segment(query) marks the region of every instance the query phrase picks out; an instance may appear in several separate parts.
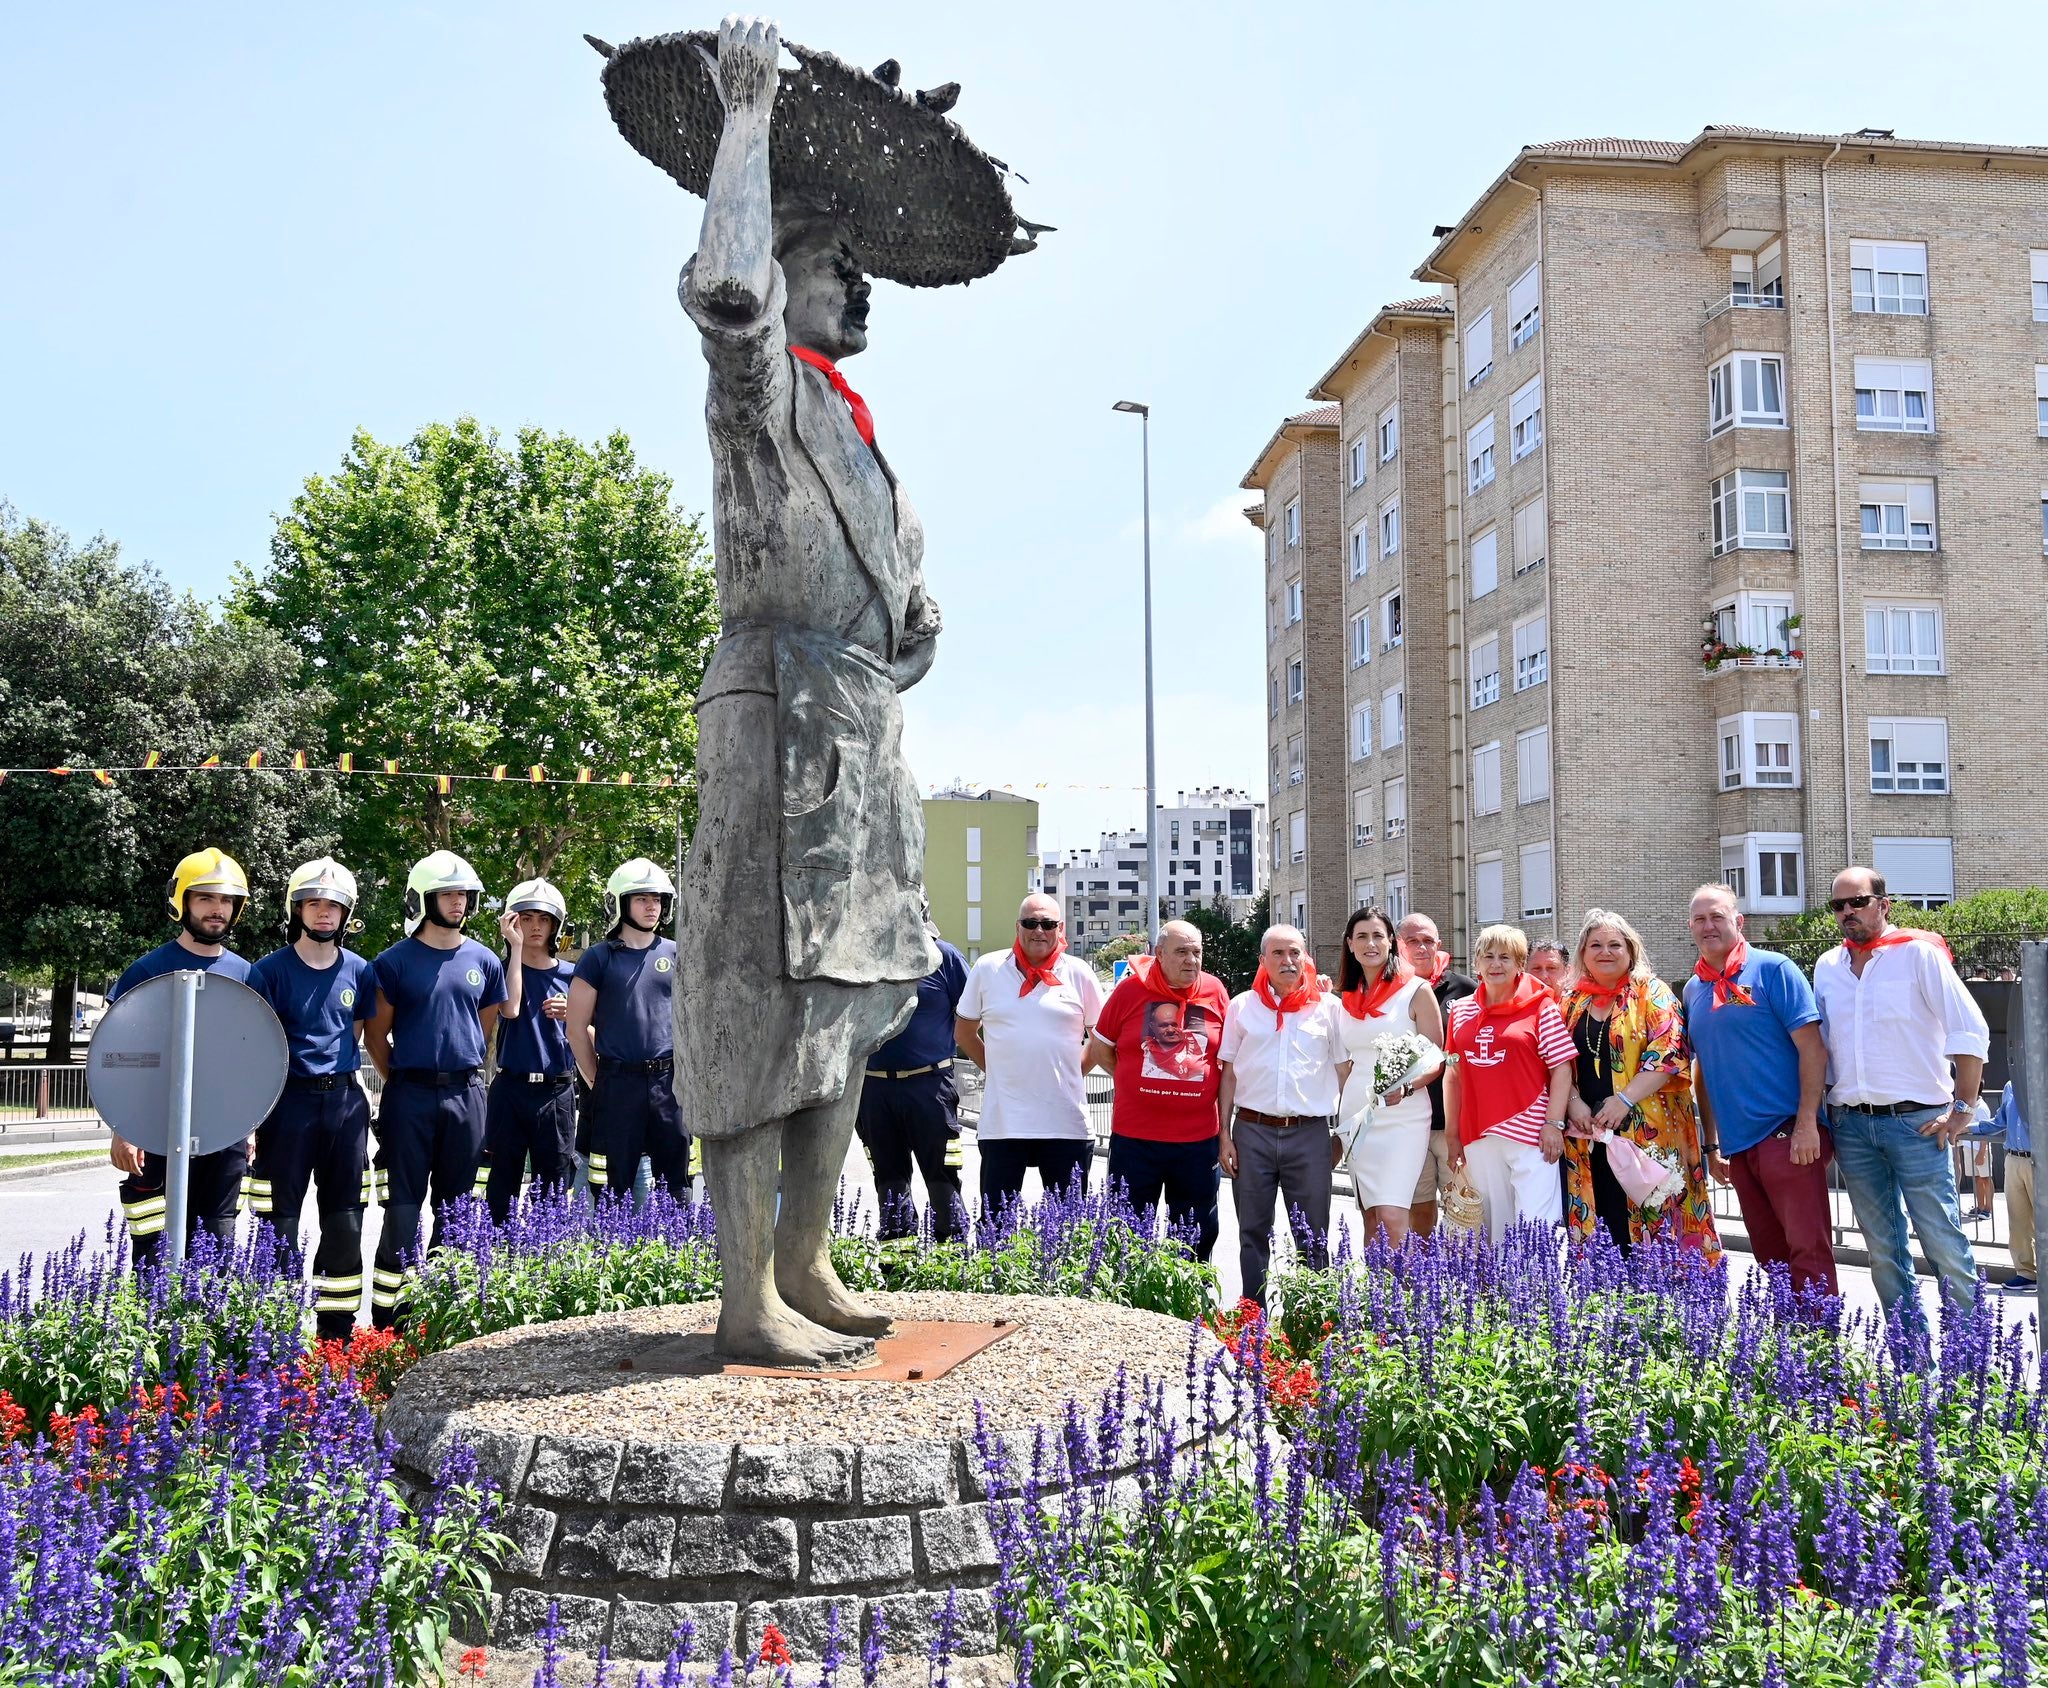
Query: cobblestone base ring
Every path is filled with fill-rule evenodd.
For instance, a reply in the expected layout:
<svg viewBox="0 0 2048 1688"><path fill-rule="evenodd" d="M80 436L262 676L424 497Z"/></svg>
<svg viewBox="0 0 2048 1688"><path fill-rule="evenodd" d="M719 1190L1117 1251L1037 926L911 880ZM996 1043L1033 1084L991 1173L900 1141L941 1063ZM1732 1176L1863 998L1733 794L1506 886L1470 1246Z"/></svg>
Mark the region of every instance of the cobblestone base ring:
<svg viewBox="0 0 2048 1688"><path fill-rule="evenodd" d="M833 1606L851 1648L879 1611L894 1654L928 1646L947 1590L958 1590L954 1652L963 1658L996 1650L988 1590L996 1571L981 1460L973 1441L976 1402L1026 1465L1035 1428L1056 1432L1070 1398L1090 1409L1119 1375L1165 1381L1169 1413L1184 1425L1200 1417L1184 1399L1190 1327L1169 1317L1091 1302L922 1292L871 1298L899 1319L1016 1320L1018 1331L934 1381L902 1382L620 1371L621 1359L715 1325L716 1304L634 1310L499 1333L427 1358L406 1374L383 1414L403 1478L422 1481L460 1438L507 1497L502 1527L517 1545L494 1581L488 1637L498 1647L531 1647L553 1604L563 1646L639 1662L664 1659L682 1620L694 1623L700 1660L727 1648L751 1658L772 1620L800 1659L818 1659ZM1196 1338L1203 1361L1218 1351L1206 1332Z"/></svg>

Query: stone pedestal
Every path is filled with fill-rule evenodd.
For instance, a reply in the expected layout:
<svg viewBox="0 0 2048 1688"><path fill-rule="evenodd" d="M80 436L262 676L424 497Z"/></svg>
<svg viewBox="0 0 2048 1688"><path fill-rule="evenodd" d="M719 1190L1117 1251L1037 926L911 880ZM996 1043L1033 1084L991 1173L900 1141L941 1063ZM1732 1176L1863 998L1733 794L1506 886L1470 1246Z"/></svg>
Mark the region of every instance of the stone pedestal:
<svg viewBox="0 0 2048 1688"><path fill-rule="evenodd" d="M635 1370L634 1359L715 1325L716 1304L637 1310L500 1333L428 1358L406 1375L383 1415L403 1470L424 1478L454 1439L468 1440L508 1501L503 1527L516 1544L492 1595L491 1641L525 1648L556 1604L565 1646L627 1660L660 1661L684 1618L696 1625L698 1659L715 1659L724 1646L751 1658L772 1620L800 1659L817 1659L834 1605L851 1656L875 1611L887 1620L892 1654L928 1646L947 1590L957 1590L955 1654L970 1657L996 1648L988 1593L997 1565L984 1508L983 1460L974 1443L975 1405L1024 1467L1039 1426L1055 1441L1069 1398L1089 1417L1123 1368L1135 1411L1141 1378L1166 1381L1169 1413L1185 1426L1202 1416L1184 1400L1190 1339L1206 1362L1216 1344L1172 1318L1092 1302L925 1293L872 1298L899 1320L1015 1320L1017 1331L936 1379L908 1381Z"/></svg>

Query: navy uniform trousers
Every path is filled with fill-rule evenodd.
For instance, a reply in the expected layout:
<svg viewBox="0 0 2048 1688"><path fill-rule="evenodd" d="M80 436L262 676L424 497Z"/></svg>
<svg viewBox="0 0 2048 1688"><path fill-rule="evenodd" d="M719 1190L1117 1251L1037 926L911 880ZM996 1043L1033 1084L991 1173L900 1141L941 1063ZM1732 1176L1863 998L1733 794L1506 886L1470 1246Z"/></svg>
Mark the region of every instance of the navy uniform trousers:
<svg viewBox="0 0 2048 1688"><path fill-rule="evenodd" d="M227 1247L233 1244L248 1163L244 1145L240 1141L226 1149L194 1157L190 1168L186 1233L187 1245L201 1229ZM167 1158L145 1152L142 1172L124 1177L119 1187L119 1199L130 1236L133 1261L137 1269L159 1257L167 1221Z"/></svg>
<svg viewBox="0 0 2048 1688"><path fill-rule="evenodd" d="M524 1174L530 1161L533 1184L542 1192L566 1188L574 1180L576 1125L572 1074L542 1075L500 1069L489 1089L486 1116L485 1145L488 1168L487 1198L494 1222L503 1226L521 1192Z"/></svg>
<svg viewBox="0 0 2048 1688"><path fill-rule="evenodd" d="M438 1241L447 1203L474 1191L484 1147L486 1096L480 1068L442 1074L394 1069L386 1085L377 1121L379 1187L386 1191L383 1224L374 1263L372 1293L373 1323L382 1328L395 1324L409 1276L403 1261L419 1247L422 1214L430 1198L435 1217L432 1241Z"/></svg>
<svg viewBox="0 0 2048 1688"><path fill-rule="evenodd" d="M622 1194L631 1190L642 1154L649 1158L655 1180L666 1182L672 1195L684 1198L695 1164L691 1141L684 1131L674 1090L672 1060L621 1062L599 1057L598 1076L589 1101L589 1182L593 1196L614 1187Z"/></svg>
<svg viewBox="0 0 2048 1688"><path fill-rule="evenodd" d="M350 1338L363 1291L362 1224L369 1191L368 1152L370 1109L356 1074L290 1077L276 1106L259 1128L249 1189L251 1213L271 1226L296 1251L309 1182L316 1193L320 1237L312 1262L318 1336L344 1342Z"/></svg>
<svg viewBox="0 0 2048 1688"><path fill-rule="evenodd" d="M912 1197L912 1161L922 1173L931 1201L933 1238L942 1242L960 1235L964 1214L960 1170L962 1159L955 1087L950 1061L899 1078L871 1068L865 1072L856 1129L873 1167L880 1213L879 1238L885 1242L916 1236L917 1220Z"/></svg>

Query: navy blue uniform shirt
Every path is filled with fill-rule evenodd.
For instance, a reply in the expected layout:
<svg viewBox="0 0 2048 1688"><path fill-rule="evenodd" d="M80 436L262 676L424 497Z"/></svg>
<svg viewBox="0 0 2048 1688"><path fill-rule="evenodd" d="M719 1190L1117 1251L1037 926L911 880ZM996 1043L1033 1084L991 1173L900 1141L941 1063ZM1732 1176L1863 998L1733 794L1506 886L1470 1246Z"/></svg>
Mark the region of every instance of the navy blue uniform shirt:
<svg viewBox="0 0 2048 1688"><path fill-rule="evenodd" d="M130 990L148 980L180 971L218 972L222 977L247 983L251 972L250 965L239 955L226 950L214 957L198 956L174 939L141 956L124 971L108 994L107 1001L111 1003Z"/></svg>
<svg viewBox="0 0 2048 1688"><path fill-rule="evenodd" d="M657 937L648 947L636 950L608 939L588 949L576 962L574 977L591 985L598 995L591 1021L595 1046L599 1057L633 1063L670 1057L673 1044L672 993L677 951L673 940Z"/></svg>
<svg viewBox="0 0 2048 1688"><path fill-rule="evenodd" d="M485 946L467 937L453 950L436 949L413 937L402 940L377 956L374 968L381 998L393 1007L391 1066L395 1069L449 1072L482 1067L485 1057L480 1011L503 1002L507 993L503 967L498 957Z"/></svg>
<svg viewBox="0 0 2048 1688"><path fill-rule="evenodd" d="M941 958L940 965L919 983L916 1008L908 1025L866 1060L868 1069L904 1072L952 1058L955 1052L954 1027L956 1009L968 979L967 965L960 951L945 940L935 940Z"/></svg>
<svg viewBox="0 0 2048 1688"><path fill-rule="evenodd" d="M374 1015L378 989L371 961L343 947L334 966L321 970L309 966L290 944L261 959L251 970L248 982L273 1008L288 1035L290 1073L306 1077L354 1073L362 1065L355 1026Z"/></svg>
<svg viewBox="0 0 2048 1688"><path fill-rule="evenodd" d="M571 1071L573 1063L564 1021L547 1018L541 1011L547 998L566 998L575 970L569 962L556 959L543 968L522 963L522 1004L517 1018L500 1018L498 1034L498 1066L504 1072L564 1075Z"/></svg>

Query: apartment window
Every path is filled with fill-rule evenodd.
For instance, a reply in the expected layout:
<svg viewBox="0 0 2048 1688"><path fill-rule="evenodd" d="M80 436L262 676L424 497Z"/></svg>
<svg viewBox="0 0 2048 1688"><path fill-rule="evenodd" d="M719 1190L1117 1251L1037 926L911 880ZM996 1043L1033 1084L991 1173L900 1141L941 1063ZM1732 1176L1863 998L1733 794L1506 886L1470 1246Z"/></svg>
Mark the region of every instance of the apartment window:
<svg viewBox="0 0 2048 1688"><path fill-rule="evenodd" d="M1472 752L1472 813L1479 816L1498 814L1502 806L1501 775L1501 745L1498 740L1478 747Z"/></svg>
<svg viewBox="0 0 2048 1688"><path fill-rule="evenodd" d="M1364 484L1367 478L1368 456L1368 440L1362 435L1352 441L1349 448L1349 459L1350 485L1355 488Z"/></svg>
<svg viewBox="0 0 2048 1688"><path fill-rule="evenodd" d="M1269 789L1277 792L1280 782L1280 746L1275 742L1269 746Z"/></svg>
<svg viewBox="0 0 2048 1688"><path fill-rule="evenodd" d="M1858 429L1864 431L1933 432L1931 363L1925 360L1897 360L1857 357L1855 361L1855 396Z"/></svg>
<svg viewBox="0 0 2048 1688"><path fill-rule="evenodd" d="M1514 624L1513 643L1515 662L1514 691L1520 692L1541 684L1547 679L1547 615L1539 614Z"/></svg>
<svg viewBox="0 0 2048 1688"><path fill-rule="evenodd" d="M1851 242L1852 284L1852 309L1857 312L1926 316L1928 307L1927 256L1924 242L1887 242L1855 240Z"/></svg>
<svg viewBox="0 0 2048 1688"><path fill-rule="evenodd" d="M983 910L975 905L966 909L966 937L970 943L978 942L983 938L982 925Z"/></svg>
<svg viewBox="0 0 2048 1688"><path fill-rule="evenodd" d="M1718 725L1721 750L1720 789L1757 788L1793 788L1801 783L1797 716L1789 713L1747 712L1722 718Z"/></svg>
<svg viewBox="0 0 2048 1688"><path fill-rule="evenodd" d="M1382 728L1381 739L1383 749L1400 745L1403 741L1405 728L1403 688L1399 687L1389 688L1383 695L1381 715Z"/></svg>
<svg viewBox="0 0 2048 1688"><path fill-rule="evenodd" d="M1287 742L1287 763L1288 767L1287 782L1290 786L1302 784L1304 778L1305 766L1303 737L1299 734L1290 736Z"/></svg>
<svg viewBox="0 0 2048 1688"><path fill-rule="evenodd" d="M1797 632L1790 624L1794 611L1794 600L1790 595L1740 592L1714 609L1714 639L1724 647L1748 646L1752 652L1788 654L1799 647Z"/></svg>
<svg viewBox="0 0 2048 1688"><path fill-rule="evenodd" d="M1290 704L1302 701L1304 693L1303 665L1300 659L1289 661L1287 672L1287 696Z"/></svg>
<svg viewBox="0 0 2048 1688"><path fill-rule="evenodd" d="M1540 376L1528 382L1511 397L1509 414L1511 431L1511 461L1518 461L1531 453L1542 441L1542 381Z"/></svg>
<svg viewBox="0 0 2048 1688"><path fill-rule="evenodd" d="M1489 414L1468 430L1466 450L1468 465L1468 489L1476 492L1493 481L1495 477L1494 417Z"/></svg>
<svg viewBox="0 0 2048 1688"><path fill-rule="evenodd" d="M1351 755L1353 760L1359 760L1369 757L1372 752L1372 707L1368 702L1355 705L1352 714L1352 742Z"/></svg>
<svg viewBox="0 0 2048 1688"><path fill-rule="evenodd" d="M1402 642L1403 628L1401 592L1395 591L1382 598L1380 604L1382 649L1389 650L1399 647Z"/></svg>
<svg viewBox="0 0 2048 1688"><path fill-rule="evenodd" d="M981 861L982 831L981 827L967 827L965 831L965 860L970 863L977 863ZM969 901L974 901L979 899L970 895Z"/></svg>
<svg viewBox="0 0 2048 1688"><path fill-rule="evenodd" d="M1367 879L1354 880L1354 909L1362 909L1373 905L1374 881Z"/></svg>
<svg viewBox="0 0 2048 1688"><path fill-rule="evenodd" d="M1288 502L1285 511L1285 523L1286 545L1291 548L1300 546L1301 540L1300 505L1298 500Z"/></svg>
<svg viewBox="0 0 2048 1688"><path fill-rule="evenodd" d="M2031 287L2033 320L2037 322L2048 322L2048 250L2034 250L2030 254Z"/></svg>
<svg viewBox="0 0 2048 1688"><path fill-rule="evenodd" d="M1350 577L1356 579L1365 575L1369 567L1371 551L1369 533L1369 521L1360 521L1351 531L1349 543Z"/></svg>
<svg viewBox="0 0 2048 1688"><path fill-rule="evenodd" d="M1282 863L1282 829L1280 823L1276 821L1271 828L1271 839L1270 866L1276 870Z"/></svg>
<svg viewBox="0 0 2048 1688"><path fill-rule="evenodd" d="M1269 716L1278 716L1280 702L1279 689L1280 684L1278 675L1271 675L1269 679Z"/></svg>
<svg viewBox="0 0 2048 1688"><path fill-rule="evenodd" d="M1464 339L1466 382L1467 389L1476 386L1490 373L1493 361L1493 312L1489 309L1480 313L1466 329Z"/></svg>
<svg viewBox="0 0 2048 1688"><path fill-rule="evenodd" d="M1731 256L1731 301L1739 306L1783 308L1782 255L1781 243L1774 240L1755 254L1735 254Z"/></svg>
<svg viewBox="0 0 2048 1688"><path fill-rule="evenodd" d="M1291 863L1298 864L1305 860L1305 812L1298 810L1291 813L1289 820L1289 843Z"/></svg>
<svg viewBox="0 0 2048 1688"><path fill-rule="evenodd" d="M1368 846L1374 841L1375 833L1372 817L1370 789L1360 789L1353 792L1353 846L1358 849Z"/></svg>
<svg viewBox="0 0 2048 1688"><path fill-rule="evenodd" d="M1900 549L1936 550L1935 483L1928 479L1893 481L1865 481L1860 484L1859 500L1862 549L1870 550Z"/></svg>
<svg viewBox="0 0 2048 1688"><path fill-rule="evenodd" d="M1872 792L1905 794L1943 794L1949 790L1948 726L1945 718L1872 718L1869 723L1871 786Z"/></svg>
<svg viewBox="0 0 2048 1688"><path fill-rule="evenodd" d="M1268 544L1269 564L1277 566L1281 545L1281 534L1278 527L1273 527L1268 534Z"/></svg>
<svg viewBox="0 0 2048 1688"><path fill-rule="evenodd" d="M2048 439L2048 365L2036 365L2037 434Z"/></svg>
<svg viewBox="0 0 2048 1688"><path fill-rule="evenodd" d="M1408 883L1405 875L1389 876L1386 889L1385 911L1397 925L1408 914Z"/></svg>
<svg viewBox="0 0 2048 1688"><path fill-rule="evenodd" d="M2048 490L2043 490L2041 503L2043 551L2048 553Z"/></svg>
<svg viewBox="0 0 2048 1688"><path fill-rule="evenodd" d="M1490 528L1472 540L1470 551L1470 597L1475 600L1493 592L1498 584L1498 529Z"/></svg>
<svg viewBox="0 0 2048 1688"><path fill-rule="evenodd" d="M1497 635L1492 635L1472 647L1471 670L1471 708L1477 709L1496 702L1500 695L1500 643Z"/></svg>
<svg viewBox="0 0 2048 1688"><path fill-rule="evenodd" d="M1350 664L1354 669L1363 666L1370 662L1372 640L1370 610L1362 610L1352 616L1350 622Z"/></svg>
<svg viewBox="0 0 2048 1688"><path fill-rule="evenodd" d="M1289 626L1298 623L1303 619L1304 607L1303 583L1299 578L1286 583L1284 590L1284 613L1285 621Z"/></svg>
<svg viewBox="0 0 2048 1688"><path fill-rule="evenodd" d="M1866 630L1866 671L1870 673L1917 674L1941 674L1946 671L1943 648L1943 610L1939 604L1903 602L1866 602L1864 611Z"/></svg>
<svg viewBox="0 0 2048 1688"><path fill-rule="evenodd" d="M1399 408L1397 404L1390 407L1379 415L1377 427L1378 449L1379 460L1383 463L1391 461L1399 449Z"/></svg>
<svg viewBox="0 0 2048 1688"><path fill-rule="evenodd" d="M1710 368L1710 434L1717 435L1733 427L1786 427L1783 358L1740 352Z"/></svg>
<svg viewBox="0 0 2048 1688"><path fill-rule="evenodd" d="M1476 857L1474 863L1474 912L1477 924L1482 927L1503 922L1505 911L1502 856L1497 851Z"/></svg>
<svg viewBox="0 0 2048 1688"><path fill-rule="evenodd" d="M1514 571L1519 575L1544 563L1547 555L1547 512L1545 498L1538 497L1514 511Z"/></svg>
<svg viewBox="0 0 2048 1688"><path fill-rule="evenodd" d="M1789 475L1784 471L1739 470L1714 480L1711 489L1713 556L1737 549L1790 549L1792 545L1789 512Z"/></svg>
<svg viewBox="0 0 2048 1688"><path fill-rule="evenodd" d="M1549 799L1551 792L1550 731L1547 725L1519 732L1516 739L1518 804L1525 805Z"/></svg>
<svg viewBox="0 0 2048 1688"><path fill-rule="evenodd" d="M1794 833L1751 833L1721 837L1722 880L1735 890L1744 913L1797 913L1803 908L1803 835Z"/></svg>
<svg viewBox="0 0 2048 1688"><path fill-rule="evenodd" d="M1385 837L1390 840L1404 837L1406 826L1405 797L1405 778L1398 778L1385 782L1383 787L1382 810L1385 820Z"/></svg>
<svg viewBox="0 0 2048 1688"><path fill-rule="evenodd" d="M982 900L982 868L977 865L969 865L966 870L966 896L969 904L979 904Z"/></svg>
<svg viewBox="0 0 2048 1688"><path fill-rule="evenodd" d="M1400 500L1397 496L1381 505L1379 512L1380 550L1381 557L1391 557L1399 551L1401 542L1401 525Z"/></svg>
<svg viewBox="0 0 2048 1688"><path fill-rule="evenodd" d="M1923 909L1943 906L1955 899L1953 841L1946 837L1873 837L1872 842L1872 865L1886 880L1888 894L1894 899Z"/></svg>
<svg viewBox="0 0 2048 1688"><path fill-rule="evenodd" d="M1306 904L1305 893L1296 892L1292 899L1292 924L1306 935Z"/></svg>
<svg viewBox="0 0 2048 1688"><path fill-rule="evenodd" d="M1508 297L1508 312L1510 320L1510 349L1518 348L1537 333L1540 327L1540 302L1541 288L1540 267L1533 265L1511 284Z"/></svg>
<svg viewBox="0 0 2048 1688"><path fill-rule="evenodd" d="M1521 912L1524 919L1554 916L1555 911L1554 875L1551 846L1547 843L1523 845L1520 850Z"/></svg>

